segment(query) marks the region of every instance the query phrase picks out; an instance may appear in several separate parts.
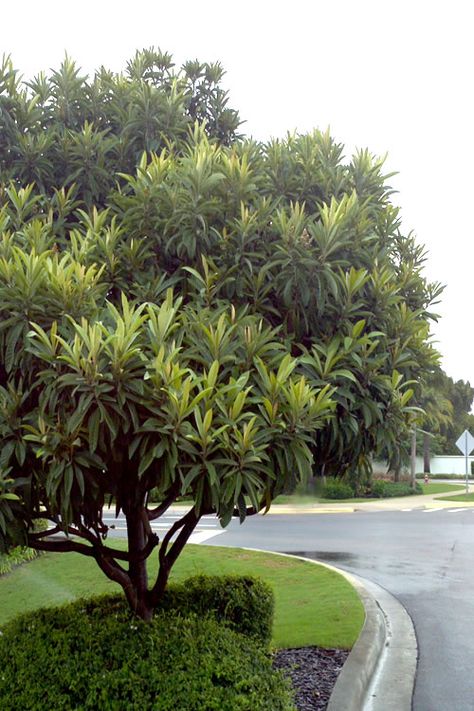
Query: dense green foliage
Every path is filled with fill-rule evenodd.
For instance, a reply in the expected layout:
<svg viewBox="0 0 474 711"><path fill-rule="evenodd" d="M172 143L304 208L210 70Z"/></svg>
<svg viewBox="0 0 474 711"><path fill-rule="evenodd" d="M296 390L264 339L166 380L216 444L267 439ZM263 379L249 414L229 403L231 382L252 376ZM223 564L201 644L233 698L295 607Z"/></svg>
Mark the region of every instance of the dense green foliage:
<svg viewBox="0 0 474 711"><path fill-rule="evenodd" d="M4 185L9 181L25 186L34 182L42 193L54 195L63 186L78 203L103 207L120 174L132 172L144 151L157 153L173 144L178 150L186 144L188 127L196 121L205 122L207 134L226 145L234 141L240 121L237 112L227 106L227 95L220 85L224 72L220 65L189 61L177 72L170 55L151 48L138 53L128 62L125 74L116 75L102 67L91 80L81 74L80 68L67 55L59 68L47 75L43 71L27 83L23 83L10 58L4 57L0 69L0 172ZM67 221L69 211L61 216Z"/></svg>
<svg viewBox="0 0 474 711"><path fill-rule="evenodd" d="M38 551L24 546L17 546L7 553L0 553L0 576L10 572L15 567L29 561L34 559L38 555Z"/></svg>
<svg viewBox="0 0 474 711"><path fill-rule="evenodd" d="M12 711L44 708L62 710L126 711L137 709L199 711L203 709L223 711L248 711L261 710L290 711L293 707L287 685L279 674L272 671L270 658L262 645L207 616L192 615L184 617L172 612L159 612L149 625L131 614L122 601L109 599L101 601L79 601L63 607L37 611L20 616L3 627L0 639L0 707Z"/></svg>
<svg viewBox="0 0 474 711"><path fill-rule="evenodd" d="M431 440L431 451L436 454L456 455L460 453L455 444L462 432L467 429L474 433L474 416L471 412L474 396L474 388L467 382L461 380L455 381L438 368L430 376L427 381L429 392L436 394L431 399L432 409L438 418L434 417L434 422L427 421L425 428L435 435Z"/></svg>
<svg viewBox="0 0 474 711"><path fill-rule="evenodd" d="M371 496L375 498L388 498L412 495L415 494L422 494L423 491L419 483L416 483L414 490L410 483L404 482L395 482L375 479L372 483L371 488Z"/></svg>
<svg viewBox="0 0 474 711"><path fill-rule="evenodd" d="M417 482L415 491L409 482L395 482L379 479L373 479L363 492L358 491L357 496L363 496L368 499L373 498L389 498L424 493L421 487ZM356 496L356 492L350 484L344 481L330 478L326 482L322 488L320 494L322 498L336 500L352 498Z"/></svg>
<svg viewBox="0 0 474 711"><path fill-rule="evenodd" d="M147 618L163 593L172 566L203 513L217 513L223 525L269 506L273 498L313 473L346 477L356 489L362 477L369 478L371 455L382 452L399 455L413 412L411 400L423 375L431 370L437 357L429 341L430 308L442 289L423 277L425 255L412 236L404 234L381 161L362 150L345 162L342 145L321 131L262 144L237 138L238 114L227 108L220 67L190 63L174 73L170 56L151 50L135 55L123 77L102 69L89 82L68 58L59 70L23 85L8 60L0 71L0 122L4 138L0 160L0 546L25 542L49 550L75 550L94 557L106 575L124 586L131 606ZM190 496L194 506L161 541L159 577L149 590L145 560L159 543L150 526L180 496ZM111 498L126 515L129 552L119 552L105 545L104 503ZM53 526L48 536L31 534L43 506ZM153 509L147 506L151 489L160 501Z"/></svg>
<svg viewBox="0 0 474 711"><path fill-rule="evenodd" d="M38 551L34 549L23 546L17 546L5 553L0 552L0 576L10 572L17 566L30 561L37 557ZM46 530L48 526L48 522L43 519L35 520L35 531L42 531Z"/></svg>
<svg viewBox="0 0 474 711"><path fill-rule="evenodd" d="M332 478L328 478L321 490L321 497L328 499L347 499L355 497L355 492L352 486L347 482Z"/></svg>
<svg viewBox="0 0 474 711"><path fill-rule="evenodd" d="M193 613L200 617L210 614L235 631L250 637L268 646L271 640L274 609L274 596L271 587L260 579L241 575L213 576L200 575L188 578L181 583L176 583L169 585L159 605L159 610L175 610L184 615Z"/></svg>

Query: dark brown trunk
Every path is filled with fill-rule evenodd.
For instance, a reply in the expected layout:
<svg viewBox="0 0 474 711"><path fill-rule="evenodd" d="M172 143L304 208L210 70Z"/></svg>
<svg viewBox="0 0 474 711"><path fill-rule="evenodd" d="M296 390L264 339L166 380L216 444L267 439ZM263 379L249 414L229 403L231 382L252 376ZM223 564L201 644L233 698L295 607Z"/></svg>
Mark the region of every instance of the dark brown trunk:
<svg viewBox="0 0 474 711"><path fill-rule="evenodd" d="M151 604L156 607L162 596L165 590L172 567L185 545L198 522L200 517L193 508L185 514L181 520L176 522L166 534L162 541L159 552L159 570L157 578L150 594ZM175 539L171 544L171 539L177 534Z"/></svg>
<svg viewBox="0 0 474 711"><path fill-rule="evenodd" d="M133 607L135 613L142 619L146 621L151 621L153 614L153 610L148 589L147 559L143 554L147 546L149 536L144 524L145 518L145 509L143 504L127 507L126 513L129 557L129 573L130 581L134 591L135 603Z"/></svg>
<svg viewBox="0 0 474 711"><path fill-rule="evenodd" d="M399 482L401 473L401 460L399 452L397 451L390 460L389 464L389 468L387 473L393 475L393 482Z"/></svg>
<svg viewBox="0 0 474 711"><path fill-rule="evenodd" d="M430 468L430 438L428 434L424 433L423 436L423 455L424 467L423 472L429 474L431 473Z"/></svg>

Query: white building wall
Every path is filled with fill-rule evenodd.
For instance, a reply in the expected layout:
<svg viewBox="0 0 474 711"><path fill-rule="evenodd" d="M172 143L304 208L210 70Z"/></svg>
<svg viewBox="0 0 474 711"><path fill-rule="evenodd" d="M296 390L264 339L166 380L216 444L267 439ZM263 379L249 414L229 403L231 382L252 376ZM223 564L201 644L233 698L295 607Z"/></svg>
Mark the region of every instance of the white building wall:
<svg viewBox="0 0 474 711"><path fill-rule="evenodd" d="M455 475L465 476L465 457L461 455L446 456L442 455L435 455L431 457L430 464L431 474L438 474ZM373 461L373 470L375 475L384 476L387 472L387 462ZM416 459L416 473L423 473L423 458L419 456ZM410 468L406 466L402 468L402 475L409 476L410 472ZM471 476L471 464L474 460L474 455L468 458L469 462L468 469L469 476Z"/></svg>
<svg viewBox="0 0 474 711"><path fill-rule="evenodd" d="M431 473L436 474L458 474L465 477L466 467L465 462L466 458L462 455L458 456L456 455L450 456L436 455L431 457L430 464ZM417 472L423 472L423 460L421 457L417 459ZM474 460L474 456L469 456L468 473L471 474L471 464Z"/></svg>

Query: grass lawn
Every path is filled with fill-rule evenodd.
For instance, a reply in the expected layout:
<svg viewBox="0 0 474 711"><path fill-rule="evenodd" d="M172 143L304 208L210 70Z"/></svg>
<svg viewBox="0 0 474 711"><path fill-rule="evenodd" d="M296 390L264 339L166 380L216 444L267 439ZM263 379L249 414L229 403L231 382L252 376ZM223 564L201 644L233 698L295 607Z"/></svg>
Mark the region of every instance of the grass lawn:
<svg viewBox="0 0 474 711"><path fill-rule="evenodd" d="M474 493L470 493L466 495L466 493L447 497L446 496L440 497L437 498L441 501L446 501L469 502L474 502Z"/></svg>
<svg viewBox="0 0 474 711"><path fill-rule="evenodd" d="M449 492L455 491L463 489L463 485L455 484L434 483L424 484L420 483L423 490L423 494L433 494Z"/></svg>
<svg viewBox="0 0 474 711"><path fill-rule="evenodd" d="M273 587L276 600L273 645L278 648L309 646L351 648L359 635L364 619L364 609L356 592L346 580L332 571L308 562L276 555L221 547L188 545L176 563L172 579L179 580L198 573L215 574L245 574L258 575ZM93 560L76 553L46 554L17 568L10 574L0 577L0 625L21 612L68 602L76 598L122 590L103 575ZM150 565L151 576L157 568ZM113 545L117 546L119 542L114 540Z"/></svg>
<svg viewBox="0 0 474 711"><path fill-rule="evenodd" d="M274 500L273 504L308 505L318 503L328 503L332 504L345 503L358 503L372 501L380 501L380 499L364 498L334 499L327 499L309 495L296 495L285 495L279 496ZM454 491L462 489L462 485L456 484L435 483L423 484L419 482L424 494L434 494Z"/></svg>

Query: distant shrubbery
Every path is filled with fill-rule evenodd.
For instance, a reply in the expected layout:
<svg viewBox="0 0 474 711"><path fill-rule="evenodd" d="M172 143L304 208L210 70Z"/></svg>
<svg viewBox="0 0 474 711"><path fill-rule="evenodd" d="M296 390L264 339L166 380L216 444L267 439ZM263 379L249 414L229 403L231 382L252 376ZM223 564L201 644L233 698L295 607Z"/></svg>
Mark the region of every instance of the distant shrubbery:
<svg viewBox="0 0 474 711"><path fill-rule="evenodd" d="M421 486L417 482L415 492L409 482L396 482L374 479L368 487L365 493L360 493L357 495L367 498L388 498L423 493ZM356 493L350 484L344 480L328 478L320 490L320 495L322 498L338 500L356 497Z"/></svg>
<svg viewBox="0 0 474 711"><path fill-rule="evenodd" d="M333 499L346 499L354 497L355 493L350 484L341 480L330 478L328 478L321 490L321 494L322 498Z"/></svg>
<svg viewBox="0 0 474 711"><path fill-rule="evenodd" d="M423 493L421 486L417 483L414 491L410 483L406 482L394 482L382 480L373 480L371 488L371 496L375 498L389 498Z"/></svg>

